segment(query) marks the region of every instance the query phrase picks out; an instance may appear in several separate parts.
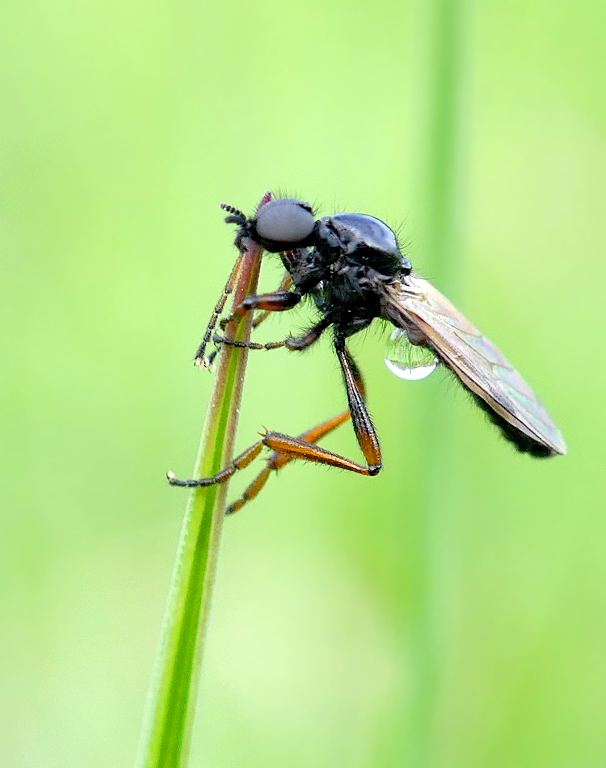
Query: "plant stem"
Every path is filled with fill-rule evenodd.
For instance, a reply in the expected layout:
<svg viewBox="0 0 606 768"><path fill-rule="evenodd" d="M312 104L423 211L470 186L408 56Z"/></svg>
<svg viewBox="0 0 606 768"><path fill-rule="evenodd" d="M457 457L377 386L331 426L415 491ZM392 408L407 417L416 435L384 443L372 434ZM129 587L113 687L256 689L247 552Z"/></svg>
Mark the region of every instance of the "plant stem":
<svg viewBox="0 0 606 768"><path fill-rule="evenodd" d="M465 109L465 87L466 30L467 10L465 0L433 0L427 9L431 15L428 21L429 55L426 107L424 119L420 177L424 244L432 273L432 281L437 283L441 290L451 295L456 292L460 267L462 216L462 182L464 175L463 161Z"/></svg>
<svg viewBox="0 0 606 768"><path fill-rule="evenodd" d="M424 489L423 502L417 511L415 538L416 557L414 601L412 618L414 679L409 717L409 738L406 764L419 768L432 768L442 762L439 751L440 687L443 676L448 640L452 570L453 524L456 450L453 450L454 420L450 401L436 385L445 383L432 380L421 394L423 419L422 435L419 441L422 477L418 481ZM420 174L423 237L427 255L428 272L438 288L452 298L456 298L461 280L462 207L464 170L462 159L465 106L464 97L467 7L464 0L434 0L429 4L428 33L429 43L428 74Z"/></svg>
<svg viewBox="0 0 606 768"><path fill-rule="evenodd" d="M225 509L227 483L193 488L190 493L165 614L162 638L143 727L141 748L137 765L141 768L179 768L187 764L201 663ZM194 471L194 477L212 476L230 463L232 455L241 399L248 350L224 345L219 356L219 365ZM242 302L246 296L256 292L262 249L249 241L241 257L239 272L234 292L234 306ZM248 313L243 320L227 325L227 335L240 340L249 340L253 313Z"/></svg>

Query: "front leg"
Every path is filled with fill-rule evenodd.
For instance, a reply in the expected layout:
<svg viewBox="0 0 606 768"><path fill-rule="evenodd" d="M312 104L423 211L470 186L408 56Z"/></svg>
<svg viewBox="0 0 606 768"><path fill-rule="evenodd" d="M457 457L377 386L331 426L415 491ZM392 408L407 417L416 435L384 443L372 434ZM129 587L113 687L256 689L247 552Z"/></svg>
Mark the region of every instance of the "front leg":
<svg viewBox="0 0 606 768"><path fill-rule="evenodd" d="M294 307L300 302L302 296L299 292L284 290L279 290L272 293L248 296L243 302L236 307L230 315L220 321L219 326L223 331L229 322L239 319L251 310L260 309L266 315L271 312L285 311ZM286 345L282 342L265 345L261 345L250 342L246 344L241 342L236 343L220 334L214 334L213 341L217 344L228 344L238 347L247 347L251 349L271 349ZM197 353L195 360L197 365L204 364L206 368L212 365L219 349L217 349L207 357L203 356L206 345L211 338L210 334L214 328L214 322L211 329L210 323L203 343ZM281 287L287 285L286 277ZM213 317L216 323L216 313Z"/></svg>
<svg viewBox="0 0 606 768"><path fill-rule="evenodd" d="M275 312L286 311L291 309L299 303L302 297L300 293L293 291L279 290L278 292L249 296L233 310L232 314L227 317L222 319L220 323L220 327L223 331L228 323L243 316L249 311L257 309L267 312Z"/></svg>
<svg viewBox="0 0 606 768"><path fill-rule="evenodd" d="M287 291L291 288L293 284L293 280L290 274L286 273L280 284L278 288L278 292ZM270 311L265 310L260 313L253 321L253 329L255 329L271 315Z"/></svg>

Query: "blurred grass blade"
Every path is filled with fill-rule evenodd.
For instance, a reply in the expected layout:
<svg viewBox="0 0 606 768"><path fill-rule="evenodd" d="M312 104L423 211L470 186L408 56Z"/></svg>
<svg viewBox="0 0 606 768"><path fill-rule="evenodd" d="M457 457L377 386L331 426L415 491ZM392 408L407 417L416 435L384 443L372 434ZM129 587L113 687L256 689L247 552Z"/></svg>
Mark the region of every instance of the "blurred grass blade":
<svg viewBox="0 0 606 768"><path fill-rule="evenodd" d="M418 168L418 185L420 189L422 226L424 247L431 272L431 280L445 293L456 300L457 286L460 270L462 229L462 189L465 172L463 153L464 146L467 23L468 13L465 0L435 0L427 6L427 67L426 92L423 97L425 107L421 115L420 164Z"/></svg>
<svg viewBox="0 0 606 768"><path fill-rule="evenodd" d="M163 633L154 680L151 685L137 768L182 768L187 762L204 642L224 515L227 487L227 483L203 488L192 488L189 497L164 622ZM231 459L243 386L248 350L231 347L223 347L193 477L211 476L227 465ZM247 249L243 252L234 293L234 306L248 295L256 292L262 249L248 241ZM227 334L241 340L250 338L252 312L242 320L228 325Z"/></svg>
<svg viewBox="0 0 606 768"><path fill-rule="evenodd" d="M413 641L413 679L410 703L407 709L406 764L419 768L432 768L440 761L435 748L439 740L437 728L441 703L439 691L448 639L449 601L452 591L450 563L454 541L448 518L452 516L455 500L457 451L453 450L454 420L451 404L441 388L432 383L419 394L422 400L423 426L419 447L422 476L418 479L425 491L416 513L415 532L415 583L411 622ZM434 0L426 6L427 47L425 108L421 114L422 148L418 172L421 203L421 221L428 273L438 288L456 301L461 280L462 207L464 171L463 151L464 147L466 46L467 38L467 5L464 0Z"/></svg>

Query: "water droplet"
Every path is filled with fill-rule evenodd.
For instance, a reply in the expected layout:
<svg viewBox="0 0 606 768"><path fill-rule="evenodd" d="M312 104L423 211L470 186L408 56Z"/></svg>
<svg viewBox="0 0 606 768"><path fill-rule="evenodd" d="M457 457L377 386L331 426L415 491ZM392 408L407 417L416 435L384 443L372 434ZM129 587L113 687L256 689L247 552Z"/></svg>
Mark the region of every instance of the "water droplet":
<svg viewBox="0 0 606 768"><path fill-rule="evenodd" d="M396 328L391 334L386 346L385 361L386 365L390 371L399 377L406 380L419 380L427 377L435 370L439 362L434 351L427 347L411 344L406 333L403 329Z"/></svg>

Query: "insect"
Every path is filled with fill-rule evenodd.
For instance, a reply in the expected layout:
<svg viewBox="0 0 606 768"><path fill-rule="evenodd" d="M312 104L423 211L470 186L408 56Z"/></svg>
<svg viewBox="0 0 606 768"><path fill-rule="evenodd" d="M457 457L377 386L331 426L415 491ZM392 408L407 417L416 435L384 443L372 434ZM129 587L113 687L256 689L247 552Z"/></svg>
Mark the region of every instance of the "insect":
<svg viewBox="0 0 606 768"><path fill-rule="evenodd" d="M211 339L217 346L228 345L268 350L285 347L296 352L309 348L331 327L333 344L342 372L350 409L297 437L269 431L216 476L182 481L169 474L169 483L182 486L205 486L225 481L254 460L265 446L273 451L265 469L226 512L234 512L257 495L272 472L297 459L329 465L372 477L382 469L381 451L376 431L365 403L365 388L361 373L347 348L347 338L368 327L378 317L395 325L392 338L426 355L426 370L432 370L439 361L449 369L517 450L541 458L567 453L564 439L539 398L495 346L472 325L433 285L413 272L411 263L401 251L395 233L382 221L368 214L340 213L317 219L309 202L285 197L273 199L267 196L252 218L225 203L226 221L237 225L236 246L249 238L269 252L279 254L287 274L277 292L250 296L218 325L223 332L228 322L253 310L263 311L254 323L258 325L272 312L291 310L305 297L311 297L320 317L303 335L265 344L236 341L215 330L231 286L229 282L216 308L195 359L198 364L209 365L217 351L207 357L205 351ZM364 465L318 446L318 441L350 417L364 460Z"/></svg>

